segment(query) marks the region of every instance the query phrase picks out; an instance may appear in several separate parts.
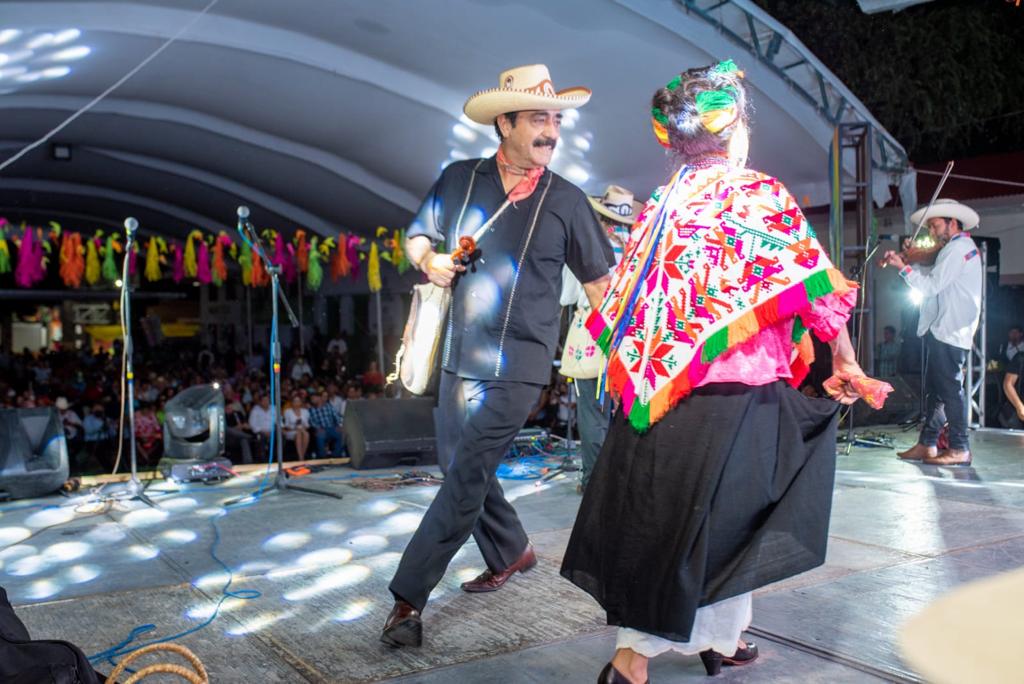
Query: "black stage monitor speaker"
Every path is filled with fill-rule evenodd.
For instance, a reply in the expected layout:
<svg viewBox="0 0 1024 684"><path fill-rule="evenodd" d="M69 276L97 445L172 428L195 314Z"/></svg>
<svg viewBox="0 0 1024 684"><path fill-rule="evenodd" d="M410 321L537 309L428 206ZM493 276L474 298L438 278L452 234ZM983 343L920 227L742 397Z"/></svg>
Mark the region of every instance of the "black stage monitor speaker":
<svg viewBox="0 0 1024 684"><path fill-rule="evenodd" d="M32 409L0 410L0 499L8 498L17 499L44 496L60 489L67 479L69 470L67 446L59 413L55 408L36 408Z"/></svg>
<svg viewBox="0 0 1024 684"><path fill-rule="evenodd" d="M416 465L437 464L433 412L435 399L409 399L387 399L351 400L346 402L343 427L346 446L353 468L360 469L393 467L397 465Z"/></svg>
<svg viewBox="0 0 1024 684"><path fill-rule="evenodd" d="M854 406L854 426L856 430L859 426L876 425L896 425L916 420L920 412L920 377L912 374L903 376L880 378L892 385L894 390L888 397L883 408L876 411L862 401L858 401Z"/></svg>

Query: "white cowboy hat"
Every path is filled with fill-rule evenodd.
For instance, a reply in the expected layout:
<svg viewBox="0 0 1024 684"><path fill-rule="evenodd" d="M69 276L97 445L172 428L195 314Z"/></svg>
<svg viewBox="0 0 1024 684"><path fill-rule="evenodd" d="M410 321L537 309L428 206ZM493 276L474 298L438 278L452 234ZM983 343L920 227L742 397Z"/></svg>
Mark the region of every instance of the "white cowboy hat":
<svg viewBox="0 0 1024 684"><path fill-rule="evenodd" d="M980 218L976 211L952 199L937 199L930 209L923 207L911 214L910 221L915 225L932 218L944 218L955 219L960 223L963 230L970 230L978 226Z"/></svg>
<svg viewBox="0 0 1024 684"><path fill-rule="evenodd" d="M69 404L68 400L64 397L58 397L55 403L56 408L59 410L66 410L69 408Z"/></svg>
<svg viewBox="0 0 1024 684"><path fill-rule="evenodd" d="M631 226L642 207L641 203L635 201L633 193L626 189L616 185L608 185L602 197L589 196L588 200L595 211L601 216L616 223Z"/></svg>
<svg viewBox="0 0 1024 684"><path fill-rule="evenodd" d="M502 72L498 79L499 87L478 92L469 98L464 105L465 115L475 122L486 125L493 124L498 115L513 112L535 110L560 110L580 107L588 102L591 96L591 90L583 87L575 87L559 91L554 89L548 69L545 65L538 64L516 67Z"/></svg>

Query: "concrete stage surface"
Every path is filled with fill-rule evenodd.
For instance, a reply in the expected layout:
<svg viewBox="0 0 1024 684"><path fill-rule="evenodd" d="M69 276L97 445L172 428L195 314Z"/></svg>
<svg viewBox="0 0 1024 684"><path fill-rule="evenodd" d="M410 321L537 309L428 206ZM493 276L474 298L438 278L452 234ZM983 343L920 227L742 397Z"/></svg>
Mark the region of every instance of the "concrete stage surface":
<svg viewBox="0 0 1024 684"><path fill-rule="evenodd" d="M562 478L538 488L533 481L503 481L539 553L540 565L494 594L467 595L457 585L484 569L472 540L459 554L426 609L424 648L393 651L378 642L379 630L392 604L386 587L405 544L437 488L413 487L375 493L350 487L344 478L375 473L333 467L300 480L343 493L342 501L300 493L270 494L253 505L223 510L226 501L255 488L260 477L249 475L215 486L192 485L167 494L170 483L157 483L148 490L161 506L158 511L136 502L119 503L106 513L64 497L0 504L0 581L35 638L71 640L91 655L122 641L136 625L155 624L139 641L180 633L206 621L220 597L226 576L209 553L218 527L218 556L235 572L230 591L257 590L259 598L226 600L213 623L179 640L202 658L214 682L592 682L613 651L615 638L595 603L556 574L579 503L574 479ZM752 632L764 655L755 665L723 671L722 682L831 682L920 681L895 652L894 637L901 623L933 599L959 584L1024 565L1024 434L975 432L973 468L939 468L898 462L892 449L858 448L839 456L827 565L756 594ZM707 681L698 658L667 655L652 662L651 678L657 682ZM913 444L916 434L884 428L901 448ZM955 636L940 648L956 648Z"/></svg>

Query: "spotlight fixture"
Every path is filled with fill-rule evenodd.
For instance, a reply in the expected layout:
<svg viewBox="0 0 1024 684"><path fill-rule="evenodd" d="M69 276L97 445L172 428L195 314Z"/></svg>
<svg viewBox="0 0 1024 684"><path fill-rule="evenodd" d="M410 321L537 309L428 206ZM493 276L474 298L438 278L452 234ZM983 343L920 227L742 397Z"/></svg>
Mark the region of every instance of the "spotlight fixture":
<svg viewBox="0 0 1024 684"><path fill-rule="evenodd" d="M58 143L53 143L51 146L51 158L58 161L70 161L72 157L72 151L70 145Z"/></svg>

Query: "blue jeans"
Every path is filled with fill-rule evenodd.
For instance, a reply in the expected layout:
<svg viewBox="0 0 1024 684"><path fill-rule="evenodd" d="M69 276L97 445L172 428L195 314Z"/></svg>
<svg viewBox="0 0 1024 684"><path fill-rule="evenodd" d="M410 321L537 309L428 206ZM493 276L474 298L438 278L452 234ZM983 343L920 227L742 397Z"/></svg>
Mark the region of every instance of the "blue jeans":
<svg viewBox="0 0 1024 684"><path fill-rule="evenodd" d="M344 441L337 427L328 427L324 428L317 428L315 433L317 448L317 455L322 458L327 456L327 444L329 440L333 442L334 446L334 454L336 458L344 451Z"/></svg>

